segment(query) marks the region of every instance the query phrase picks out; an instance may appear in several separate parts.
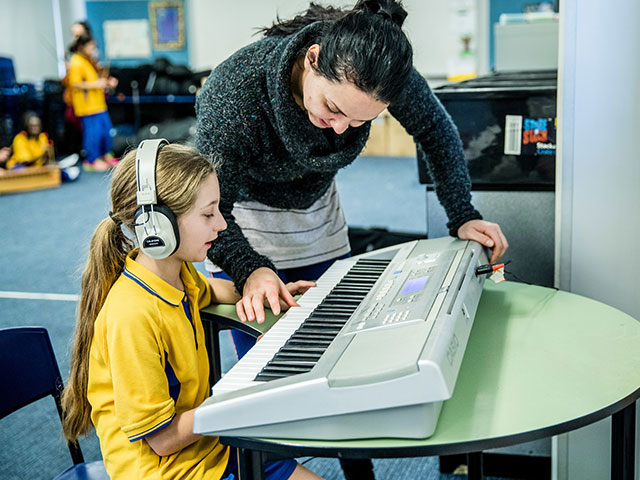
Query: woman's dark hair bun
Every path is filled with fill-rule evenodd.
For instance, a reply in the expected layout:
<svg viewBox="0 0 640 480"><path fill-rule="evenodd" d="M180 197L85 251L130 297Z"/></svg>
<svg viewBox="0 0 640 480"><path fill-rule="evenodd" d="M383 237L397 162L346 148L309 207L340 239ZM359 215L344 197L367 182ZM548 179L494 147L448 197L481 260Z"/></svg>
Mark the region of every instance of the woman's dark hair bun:
<svg viewBox="0 0 640 480"><path fill-rule="evenodd" d="M392 0L359 0L354 7L354 11L361 10L370 12L381 16L391 21L399 27L401 28L407 15L407 13L400 2Z"/></svg>

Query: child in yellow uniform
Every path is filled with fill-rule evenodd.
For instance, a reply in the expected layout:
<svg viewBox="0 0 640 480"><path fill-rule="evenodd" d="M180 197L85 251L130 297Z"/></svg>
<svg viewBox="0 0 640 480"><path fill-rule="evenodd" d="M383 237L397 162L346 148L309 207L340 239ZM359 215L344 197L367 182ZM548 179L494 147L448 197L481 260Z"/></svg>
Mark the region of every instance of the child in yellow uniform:
<svg viewBox="0 0 640 480"><path fill-rule="evenodd" d="M154 191L158 198L153 214L137 203L149 190L145 186L143 153L129 152L115 168L111 189L112 211L98 226L91 241L89 256L82 278L82 285L69 379L63 395L65 435L74 440L95 425L107 471L112 479L146 478L167 479L204 479L237 478L237 460L230 448L221 444L218 438L193 433L193 412L209 394L209 364L199 310L211 302L230 303L240 299L232 283L221 279L205 278L190 263L203 261L210 245L227 225L219 210L219 187L214 164L188 147L158 143L153 152L151 172L155 171ZM292 460L269 463L266 470L267 479L319 479L316 475ZM314 282L300 281L286 285L291 294L304 293ZM135 249L131 237L136 237L141 246ZM147 140L137 151L141 152L150 144Z"/></svg>
<svg viewBox="0 0 640 480"><path fill-rule="evenodd" d="M68 75L68 81L71 88L71 97L74 113L82 121L83 147L85 154L84 169L102 171L106 170L115 164L112 154L112 140L110 133L112 126L107 110L104 89L116 87L118 82L114 77L105 76L98 64L93 59L97 51L94 38L81 34L72 47L73 53L69 64Z"/></svg>
<svg viewBox="0 0 640 480"><path fill-rule="evenodd" d="M53 160L53 147L46 133L42 132L41 119L33 112L26 112L24 116L24 130L17 134L14 138L12 145L12 155L7 162L6 169L14 169L32 166L41 166Z"/></svg>

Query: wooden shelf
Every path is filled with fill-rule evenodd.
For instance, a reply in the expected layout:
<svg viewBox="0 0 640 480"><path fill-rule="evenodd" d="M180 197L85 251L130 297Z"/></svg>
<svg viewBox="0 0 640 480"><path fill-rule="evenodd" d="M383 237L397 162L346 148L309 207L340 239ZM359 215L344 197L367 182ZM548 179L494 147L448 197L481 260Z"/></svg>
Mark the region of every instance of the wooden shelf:
<svg viewBox="0 0 640 480"><path fill-rule="evenodd" d="M60 169L55 165L46 165L38 167L30 167L14 170L8 170L0 169L0 194L14 193L42 189L57 187L61 185L61 178Z"/></svg>

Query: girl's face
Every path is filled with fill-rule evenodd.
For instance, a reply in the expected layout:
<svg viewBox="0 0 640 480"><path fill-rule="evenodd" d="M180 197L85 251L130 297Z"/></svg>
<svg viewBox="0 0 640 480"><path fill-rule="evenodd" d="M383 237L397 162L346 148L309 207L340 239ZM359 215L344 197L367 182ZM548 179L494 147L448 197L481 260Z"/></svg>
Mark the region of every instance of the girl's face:
<svg viewBox="0 0 640 480"><path fill-rule="evenodd" d="M86 32L84 28L81 24L76 23L71 26L71 30L73 39L76 40L82 35L86 34Z"/></svg>
<svg viewBox="0 0 640 480"><path fill-rule="evenodd" d="M28 119L26 126L28 135L33 137L38 136L41 132L41 122L39 118L34 116L33 116Z"/></svg>
<svg viewBox="0 0 640 480"><path fill-rule="evenodd" d="M174 255L182 261L195 262L203 261L211 244L217 237L219 232L226 229L227 224L219 210L220 191L217 176L212 173L204 182L191 209L177 218L180 237L180 246Z"/></svg>
<svg viewBox="0 0 640 480"><path fill-rule="evenodd" d="M316 72L313 68L320 50L318 45L313 45L308 51L304 61L304 70L302 84L302 94L304 107L312 124L319 128L332 128L336 134L342 134L350 127L359 127L367 121L375 119L389 105L378 100L361 90L348 80L337 82L329 80Z"/></svg>
<svg viewBox="0 0 640 480"><path fill-rule="evenodd" d="M97 52L97 47L95 41L92 40L80 48L80 52L85 56L89 58L95 57Z"/></svg>

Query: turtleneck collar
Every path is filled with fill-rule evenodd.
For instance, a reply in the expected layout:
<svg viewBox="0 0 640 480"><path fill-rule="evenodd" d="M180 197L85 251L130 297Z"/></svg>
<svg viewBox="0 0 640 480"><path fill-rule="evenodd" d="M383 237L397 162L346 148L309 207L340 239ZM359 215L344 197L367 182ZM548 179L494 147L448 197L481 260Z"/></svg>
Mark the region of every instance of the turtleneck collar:
<svg viewBox="0 0 640 480"><path fill-rule="evenodd" d="M270 106L273 115L274 127L287 150L296 158L305 158L304 170L313 170L313 165L317 163L319 170L326 171L330 164L339 169L349 163L360 153L368 136L369 125L349 129L344 134L338 135L331 131L314 126L309 119L307 113L296 103L291 90L291 74L296 60L312 45L318 42L324 29L328 27L328 22L315 22L305 27L296 33L285 37L278 37L279 41L265 58L266 70L266 83ZM302 155L299 154L306 149L311 149Z"/></svg>

